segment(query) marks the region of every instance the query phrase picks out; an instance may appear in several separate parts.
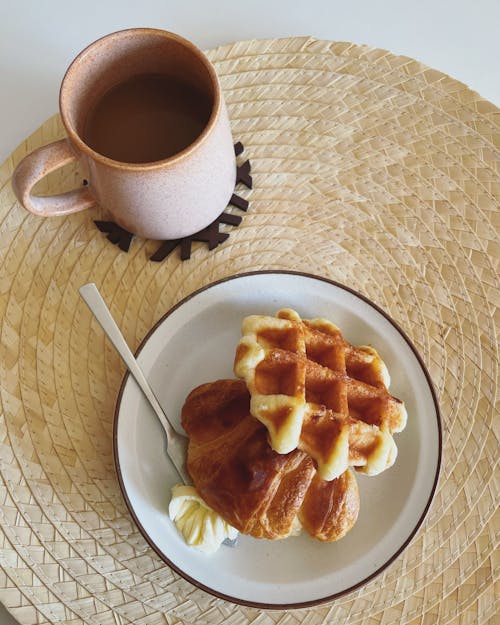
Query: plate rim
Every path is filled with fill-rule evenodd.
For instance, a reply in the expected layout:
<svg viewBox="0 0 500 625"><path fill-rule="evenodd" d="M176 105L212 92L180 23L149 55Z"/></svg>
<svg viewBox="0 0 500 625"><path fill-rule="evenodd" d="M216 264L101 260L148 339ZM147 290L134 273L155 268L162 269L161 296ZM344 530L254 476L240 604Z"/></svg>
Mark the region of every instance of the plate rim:
<svg viewBox="0 0 500 625"><path fill-rule="evenodd" d="M346 595L363 586L378 576L386 569L406 550L421 527L428 513L436 493L442 469L443 431L441 413L434 385L428 369L413 342L396 321L382 308L366 296L352 288L332 279L312 273L290 270L257 270L233 274L209 283L197 289L183 298L173 306L154 324L141 341L135 352L136 359L157 328L173 313L187 302L203 292L223 283L237 279L258 275L272 274L279 275L293 275L321 281L346 291L356 296L380 313L399 333L413 352L424 374L431 393L436 415L438 434L438 455L434 481L425 507L417 522L405 541L378 569L359 582L333 594L312 600L293 603L271 604L243 599L222 593L200 582L186 573L169 559L167 555L159 548L139 521L127 494L120 465L118 450L118 421L122 396L130 374L128 370L124 374L115 403L113 422L113 453L115 469L121 492L128 510L143 537L160 558L164 562L189 583L215 597L239 605L267 610L282 610L299 609L321 605Z"/></svg>

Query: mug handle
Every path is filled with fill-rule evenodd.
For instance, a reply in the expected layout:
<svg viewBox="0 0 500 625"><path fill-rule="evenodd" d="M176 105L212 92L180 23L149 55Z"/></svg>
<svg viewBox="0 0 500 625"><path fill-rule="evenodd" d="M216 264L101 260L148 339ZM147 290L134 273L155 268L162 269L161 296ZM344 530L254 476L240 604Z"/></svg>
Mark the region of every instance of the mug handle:
<svg viewBox="0 0 500 625"><path fill-rule="evenodd" d="M77 159L76 155L67 139L62 139L38 148L24 158L18 165L13 173L12 182L14 191L20 203L29 211L40 216L53 216L69 214L92 207L96 202L86 188L80 188L61 194L49 196L36 196L31 193L35 184L49 173Z"/></svg>

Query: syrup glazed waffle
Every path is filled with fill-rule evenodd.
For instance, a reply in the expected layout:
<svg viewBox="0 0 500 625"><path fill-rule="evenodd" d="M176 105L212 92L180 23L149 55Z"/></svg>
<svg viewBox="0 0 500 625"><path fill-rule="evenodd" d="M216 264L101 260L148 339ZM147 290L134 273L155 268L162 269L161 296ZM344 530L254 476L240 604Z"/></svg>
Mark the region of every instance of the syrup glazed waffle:
<svg viewBox="0 0 500 625"><path fill-rule="evenodd" d="M391 434L404 430L407 414L403 402L388 393L390 378L385 364L374 349L367 346L355 347L346 341L337 327L325 319L303 320L294 310L286 309L278 312L276 317L253 315L244 319L242 326L242 338L237 347L234 370L236 375L245 380L251 396L250 413L267 427L272 448L283 455L297 448L308 453L317 463L319 476L327 481L337 478L351 465L363 473L375 475L393 465L398 450Z"/></svg>

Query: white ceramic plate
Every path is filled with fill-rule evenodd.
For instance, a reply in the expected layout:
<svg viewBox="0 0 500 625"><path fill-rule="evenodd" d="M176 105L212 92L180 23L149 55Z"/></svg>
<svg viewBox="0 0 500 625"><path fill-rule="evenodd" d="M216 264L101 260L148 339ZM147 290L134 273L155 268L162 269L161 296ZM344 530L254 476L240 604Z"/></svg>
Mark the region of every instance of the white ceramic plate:
<svg viewBox="0 0 500 625"><path fill-rule="evenodd" d="M213 284L188 297L165 315L144 340L138 352L138 360L174 427L181 429L179 415L187 394L201 383L234 376L232 368L235 349L240 336L241 321L247 314L275 314L280 308L293 307L303 318L326 317L340 327L347 340L354 344L372 344L387 364L392 380L390 392L405 401L408 413L407 428L395 437L399 452L395 465L380 475L369 477L357 474L360 491L360 514L354 528L337 543L325 544L304 535L279 541L257 540L242 535L236 548L221 547L215 555L207 556L186 546L167 514L171 486L179 479L165 452L165 439L160 426L131 376L125 377L116 407L114 440L117 471L127 504L141 531L150 544L169 565L192 583L215 595L234 602L266 608L301 607L327 601L364 583L387 567L406 547L423 521L437 485L441 455L441 427L437 401L426 369L408 339L389 317L365 298L345 287L318 277L288 272L260 272L236 276Z"/></svg>

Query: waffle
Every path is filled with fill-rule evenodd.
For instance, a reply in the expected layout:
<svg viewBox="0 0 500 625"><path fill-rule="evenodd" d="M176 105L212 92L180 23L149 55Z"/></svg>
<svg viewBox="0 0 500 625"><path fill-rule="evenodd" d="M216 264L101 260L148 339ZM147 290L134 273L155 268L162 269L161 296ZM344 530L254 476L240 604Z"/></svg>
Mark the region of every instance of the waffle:
<svg viewBox="0 0 500 625"><path fill-rule="evenodd" d="M245 380L251 399L250 412L267 427L272 448L283 455L297 448L308 453L316 462L319 476L327 481L337 478L350 466L369 475L376 475L393 464L398 453L392 434L401 431L406 425L406 410L402 402L388 393L390 378L385 364L374 349L367 346L355 347L346 341L337 327L325 319L303 320L295 310L283 309L275 317L255 315L245 318L242 325L242 337L238 344L234 367L235 375Z"/></svg>

